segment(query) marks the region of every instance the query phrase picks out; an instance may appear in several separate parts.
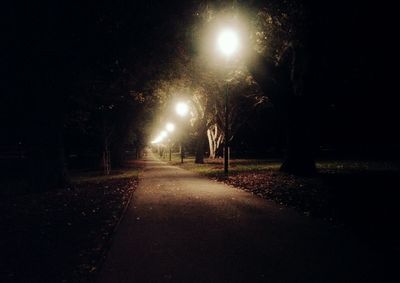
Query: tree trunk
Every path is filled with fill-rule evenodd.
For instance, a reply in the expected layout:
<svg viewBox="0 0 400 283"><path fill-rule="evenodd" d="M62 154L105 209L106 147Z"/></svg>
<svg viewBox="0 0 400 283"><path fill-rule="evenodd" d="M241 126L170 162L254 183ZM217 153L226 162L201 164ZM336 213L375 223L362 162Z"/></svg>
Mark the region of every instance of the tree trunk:
<svg viewBox="0 0 400 283"><path fill-rule="evenodd" d="M310 71L309 56L303 49L299 50L295 50L293 45L286 49L278 66L256 54L252 57L253 61L249 69L255 79L265 94L269 95L279 115L283 121L286 133L286 152L284 161L281 167L281 171L287 172L292 174L309 175L316 172L316 167L312 152L313 147L311 134L313 114L310 98L313 94L313 86L315 83L311 78Z"/></svg>
<svg viewBox="0 0 400 283"><path fill-rule="evenodd" d="M211 129L207 129L207 133L209 149L209 158L211 159L215 159L215 157L216 149L215 149L212 136Z"/></svg>
<svg viewBox="0 0 400 283"><path fill-rule="evenodd" d="M207 128L207 133L209 145L210 152L209 154L209 158L214 159L217 157L217 151L220 146L222 142L224 137L222 132L218 130L218 128L217 124L213 124L208 130Z"/></svg>
<svg viewBox="0 0 400 283"><path fill-rule="evenodd" d="M102 154L101 166L103 170L103 174L105 175L109 175L111 170L111 156L110 151L109 144L107 139L104 140L104 145L103 149Z"/></svg>

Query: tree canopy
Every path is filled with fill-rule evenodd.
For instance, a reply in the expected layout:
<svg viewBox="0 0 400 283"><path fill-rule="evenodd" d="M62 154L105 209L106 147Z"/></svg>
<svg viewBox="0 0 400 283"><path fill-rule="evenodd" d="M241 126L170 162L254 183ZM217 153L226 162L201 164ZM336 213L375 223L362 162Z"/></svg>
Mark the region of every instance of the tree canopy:
<svg viewBox="0 0 400 283"><path fill-rule="evenodd" d="M3 107L1 123L6 132L3 143L21 145L27 153L35 176L44 176L35 181L38 187L48 183L65 183L68 178L65 163L75 163L70 157L77 155L89 160L93 166L104 164L118 166L127 147L138 151L151 139L152 130L167 113L172 101L180 96L189 99L193 105L192 136L199 140L196 151L202 156L208 138L211 152L221 142L224 93L228 86L231 135L228 139L234 141L236 133L241 137L254 117L266 117L270 114L251 115L256 112L270 111L272 104L282 128L291 131L288 136L304 137L304 133L310 132L310 138L302 141L295 138L293 150L298 151L311 144L310 153L319 142L342 142L339 137L350 140L357 137L361 143L368 139L380 143L379 135L370 134L371 124L381 135L393 124L386 122L395 120L394 105L384 89L385 79L377 75L389 62L381 51L384 40L381 31L390 29L381 18L373 18L380 13L365 3L338 1L330 3L294 0L275 1L118 1L74 3L63 1L55 3L27 3L23 7L16 4L6 6L3 18L9 27L4 36L6 44L1 56L1 76L4 80L1 101ZM235 25L243 35L243 54L231 62L228 70L222 68L224 61L219 57L212 56L214 28L223 22ZM391 109L379 115L368 115L377 107ZM311 126L296 133L290 129L300 129L302 124ZM258 121L253 127L261 129L264 121ZM334 129L323 125L329 122L336 125ZM53 182L44 182L49 175L53 176ZM397 141L386 133L386 140ZM290 148L290 137L285 144Z"/></svg>

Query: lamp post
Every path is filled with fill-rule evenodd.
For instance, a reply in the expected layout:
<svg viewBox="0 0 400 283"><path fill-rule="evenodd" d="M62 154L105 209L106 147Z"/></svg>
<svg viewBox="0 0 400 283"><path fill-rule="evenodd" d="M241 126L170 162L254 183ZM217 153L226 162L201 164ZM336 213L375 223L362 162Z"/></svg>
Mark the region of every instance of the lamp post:
<svg viewBox="0 0 400 283"><path fill-rule="evenodd" d="M189 110L189 106L185 103L183 102L179 102L178 104L177 102L176 109L175 107L176 112L180 117L184 117L188 114ZM181 137L180 147L181 163L183 163L184 155L184 151L182 139Z"/></svg>
<svg viewBox="0 0 400 283"><path fill-rule="evenodd" d="M239 38L237 33L233 29L229 28L225 28L218 34L217 43L217 48L221 54L225 57L227 62L228 62L232 55L238 51L239 45ZM227 80L224 100L224 161L224 174L227 175L229 171L229 128L228 121L229 123L228 100L228 82Z"/></svg>

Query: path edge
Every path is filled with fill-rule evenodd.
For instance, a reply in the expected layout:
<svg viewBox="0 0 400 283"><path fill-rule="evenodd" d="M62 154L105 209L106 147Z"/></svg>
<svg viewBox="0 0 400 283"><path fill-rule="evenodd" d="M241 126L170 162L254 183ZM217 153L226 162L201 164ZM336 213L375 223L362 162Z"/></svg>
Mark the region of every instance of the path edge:
<svg viewBox="0 0 400 283"><path fill-rule="evenodd" d="M111 247L114 241L115 237L114 237L122 221L125 217L130 206L132 202L133 196L136 190L133 190L129 196L128 200L124 207L116 224L112 230L110 234L108 239L103 246L103 250L97 262L97 270L94 276L93 277L93 282L98 282L101 271L106 260ZM138 186L140 181L140 176L144 168L140 168L138 176Z"/></svg>

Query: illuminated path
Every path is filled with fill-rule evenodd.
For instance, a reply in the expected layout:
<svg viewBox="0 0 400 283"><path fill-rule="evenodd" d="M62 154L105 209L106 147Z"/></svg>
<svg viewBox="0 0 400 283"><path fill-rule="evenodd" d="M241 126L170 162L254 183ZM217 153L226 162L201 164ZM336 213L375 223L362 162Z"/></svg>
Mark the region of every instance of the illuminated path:
<svg viewBox="0 0 400 283"><path fill-rule="evenodd" d="M371 258L375 258L355 244L351 237L318 221L300 215L294 211L256 197L250 194L204 178L182 169L149 158L146 162L146 167L140 178L140 183L125 217L118 228L106 260L98 277L98 282L251 282L259 281L272 282L365 282L372 278L368 273L373 271Z"/></svg>

